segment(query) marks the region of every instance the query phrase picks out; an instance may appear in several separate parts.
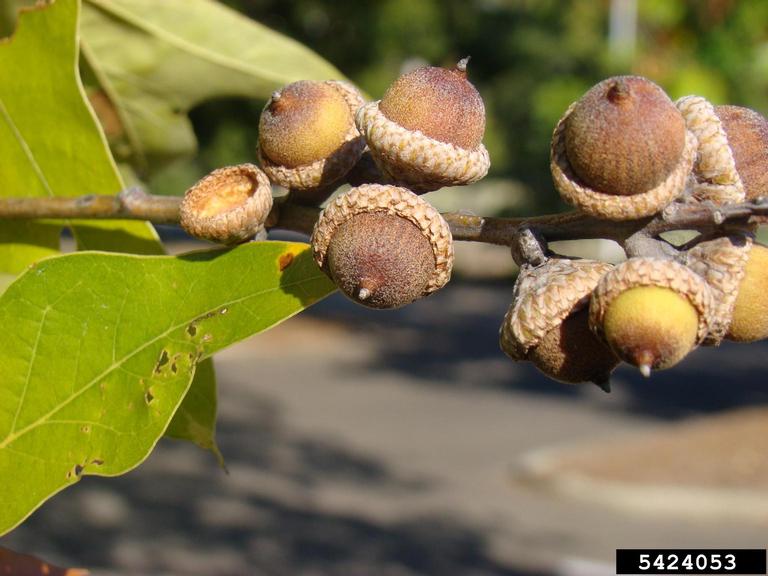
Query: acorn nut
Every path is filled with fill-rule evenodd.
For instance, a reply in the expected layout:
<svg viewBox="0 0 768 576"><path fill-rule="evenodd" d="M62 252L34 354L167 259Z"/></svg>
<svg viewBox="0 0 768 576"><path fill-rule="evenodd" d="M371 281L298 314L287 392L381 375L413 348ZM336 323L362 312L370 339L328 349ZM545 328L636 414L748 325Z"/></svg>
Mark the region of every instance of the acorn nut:
<svg viewBox="0 0 768 576"><path fill-rule="evenodd" d="M272 206L272 194L270 182L265 174L257 167L249 163L216 169L186 191L180 206L180 225L190 235L197 238L225 244L232 244L247 241L263 229L264 224Z"/></svg>
<svg viewBox="0 0 768 576"><path fill-rule="evenodd" d="M676 364L705 338L712 324L712 293L703 278L685 266L674 261L649 258L632 258L616 266L600 280L593 294L590 306L590 326L611 348L623 360L639 368L643 375L649 376L651 369L665 369Z"/></svg>
<svg viewBox="0 0 768 576"><path fill-rule="evenodd" d="M514 360L528 360L549 377L562 382L573 383L592 381L608 392L610 374L620 361L612 351L590 331L588 321L588 308L591 293L601 277L612 269L612 265L600 261L552 258L538 267L523 265L515 285L513 301L504 319L500 332L501 349Z"/></svg>
<svg viewBox="0 0 768 576"><path fill-rule="evenodd" d="M646 78L634 76L616 76L598 83L568 109L556 126L552 140L550 165L555 185L564 200L594 217L615 220L636 219L654 214L682 193L696 154L696 138L687 130L681 114L661 88Z"/></svg>
<svg viewBox="0 0 768 576"><path fill-rule="evenodd" d="M758 243L752 243L743 272L743 276L739 285L731 320L726 338L740 342L750 342L768 338L768 247Z"/></svg>
<svg viewBox="0 0 768 576"><path fill-rule="evenodd" d="M326 188L343 177L355 164L365 148L365 142L354 122L354 114L365 102L358 90L348 83L339 81L300 81L288 85L275 92L267 103L260 116L258 154L261 165L272 182L296 191L303 191L305 196L317 189Z"/></svg>
<svg viewBox="0 0 768 576"><path fill-rule="evenodd" d="M481 96L467 78L467 59L462 60L452 69L436 67L422 67L400 76L389 88L381 100L364 105L356 115L357 126L365 136L372 155L382 172L395 183L401 184L418 193L436 190L444 186L465 185L481 179L487 174L490 164L488 152L481 142L485 128L485 109Z"/></svg>
<svg viewBox="0 0 768 576"><path fill-rule="evenodd" d="M315 261L349 299L372 308L398 308L440 289L449 280L453 261L453 246L450 228L437 210L410 190L390 185L365 184L336 197L323 211L315 226L311 240Z"/></svg>
<svg viewBox="0 0 768 576"><path fill-rule="evenodd" d="M685 96L675 103L685 119L688 129L695 134L698 140L698 155L693 173L693 196L700 200L708 200L718 203L735 203L765 195L768 184L768 121L756 111L738 106L714 106L701 96Z"/></svg>

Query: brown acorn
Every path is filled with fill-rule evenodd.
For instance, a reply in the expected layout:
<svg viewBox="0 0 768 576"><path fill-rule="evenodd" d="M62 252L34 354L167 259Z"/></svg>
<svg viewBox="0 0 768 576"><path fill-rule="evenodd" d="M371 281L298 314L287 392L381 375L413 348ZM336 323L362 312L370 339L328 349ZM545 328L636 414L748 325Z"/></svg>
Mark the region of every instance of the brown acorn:
<svg viewBox="0 0 768 576"><path fill-rule="evenodd" d="M364 101L358 90L347 82L333 81L320 82L310 81L300 81L288 85L275 92L267 103L260 118L258 152L261 164L272 182L290 189L305 191L326 187L342 178L355 164L365 148L365 143L354 122L354 115Z"/></svg>
<svg viewBox="0 0 768 576"><path fill-rule="evenodd" d="M372 155L382 172L394 182L401 183L416 192L427 192L441 187L467 184L485 177L490 165L489 156L481 141L485 130L485 111L483 101L476 89L467 79L466 68L468 59L463 59L452 69L423 67L403 75L393 83L380 101L367 104L358 111L356 121L359 129L365 136Z"/></svg>
<svg viewBox="0 0 768 576"><path fill-rule="evenodd" d="M316 262L329 276L346 296L359 303L372 308L398 308L440 289L449 280L453 259L453 246L449 225L431 205L409 190L389 185L367 184L352 189L336 198L325 208L315 226L311 241Z"/></svg>
<svg viewBox="0 0 768 576"><path fill-rule="evenodd" d="M649 376L652 369L665 369L676 364L704 339L712 324L712 292L704 280L689 268L671 260L648 258L630 258L603 276L595 289L590 306L590 325L597 335L602 338L622 360L638 367L644 376Z"/></svg>
<svg viewBox="0 0 768 576"><path fill-rule="evenodd" d="M618 76L601 81L569 108L559 122L553 136L550 165L556 187L567 202L596 217L617 220L636 219L654 214L682 193L695 156L696 139L686 128L682 116L662 89L648 79L634 76Z"/></svg>
<svg viewBox="0 0 768 576"><path fill-rule="evenodd" d="M265 221L272 207L272 193L270 183L266 175L257 167L251 164L243 164L218 169L210 173L186 191L180 206L180 225L190 236L226 244L231 244L247 241L263 229Z"/></svg>
<svg viewBox="0 0 768 576"><path fill-rule="evenodd" d="M613 267L608 263L589 260L572 260L552 257L539 267L523 266L515 286L512 304L504 319L500 332L500 343L503 351L514 360L528 360L549 377L562 382L573 383L592 381L608 392L610 374L620 361L611 350L589 330L588 309L591 293L601 277Z"/></svg>
<svg viewBox="0 0 768 576"><path fill-rule="evenodd" d="M701 96L688 96L678 100L676 104L684 117L688 128L698 139L698 154L693 173L693 196L700 200L708 200L718 203L734 203L763 196L768 185L768 150L768 121L760 114L750 109L737 106L714 106Z"/></svg>

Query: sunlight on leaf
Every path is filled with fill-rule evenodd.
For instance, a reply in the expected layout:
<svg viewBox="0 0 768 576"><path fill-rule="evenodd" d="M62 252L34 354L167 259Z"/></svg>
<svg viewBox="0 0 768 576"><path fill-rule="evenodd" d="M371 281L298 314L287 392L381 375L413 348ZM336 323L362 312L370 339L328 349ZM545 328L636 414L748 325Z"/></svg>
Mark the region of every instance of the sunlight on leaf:
<svg viewBox="0 0 768 576"><path fill-rule="evenodd" d="M4 331L0 348L0 476L3 480L0 534L10 530L50 496L86 475L118 476L142 462L165 431L189 387L197 362L233 343L279 323L330 293L335 287L317 267L306 244L267 242L179 256L134 256L104 253L77 253L43 260L21 276L0 296L0 325L13 326L12 337Z"/></svg>
<svg viewBox="0 0 768 576"><path fill-rule="evenodd" d="M53 4L24 12L20 15L14 36L0 43L0 134L0 157L2 161L0 196L76 196L84 194L115 194L123 188L102 132L85 98L77 70L78 54L77 34L79 3L75 0L59 0ZM59 236L54 225L3 223L4 232L0 238L0 272L17 273L28 263L59 250ZM80 248L118 250L140 253L158 253L160 249L154 229L146 223L125 221L90 222L87 226L72 226ZM107 237L105 231L120 233Z"/></svg>

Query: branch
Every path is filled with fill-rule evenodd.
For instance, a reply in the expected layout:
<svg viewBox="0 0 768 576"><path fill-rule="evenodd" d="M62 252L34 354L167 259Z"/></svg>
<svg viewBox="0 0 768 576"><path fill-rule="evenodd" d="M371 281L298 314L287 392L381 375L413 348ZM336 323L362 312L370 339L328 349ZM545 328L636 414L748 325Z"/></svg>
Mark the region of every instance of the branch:
<svg viewBox="0 0 768 576"><path fill-rule="evenodd" d="M626 248L648 246L647 239L656 239L664 232L690 229L705 233L718 231L749 230L760 224L768 223L768 198L763 197L744 203L718 206L711 203L677 202L670 205L658 215L642 219L618 222L598 219L576 211L559 214L512 218L484 217L455 212L443 214L451 229L454 239L517 247L523 258L538 258L531 246L533 236L547 242L563 240L602 238L615 240ZM31 198L0 198L0 219L16 220L35 219L128 219L145 220L157 224L178 224L181 198L148 194L138 189L130 189L115 196L103 195L89 195L69 198L55 197ZM266 227L292 230L309 235L320 212L319 208L298 204L283 196L277 199L266 222Z"/></svg>

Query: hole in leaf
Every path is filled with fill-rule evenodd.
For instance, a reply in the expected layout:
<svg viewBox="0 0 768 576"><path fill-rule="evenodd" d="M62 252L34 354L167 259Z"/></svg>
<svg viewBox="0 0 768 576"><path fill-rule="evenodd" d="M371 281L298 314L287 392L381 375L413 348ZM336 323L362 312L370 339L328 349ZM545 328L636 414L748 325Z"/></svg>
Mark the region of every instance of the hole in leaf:
<svg viewBox="0 0 768 576"><path fill-rule="evenodd" d="M190 337L194 337L195 336L197 332L197 328L195 324L193 323L188 326L186 330Z"/></svg>
<svg viewBox="0 0 768 576"><path fill-rule="evenodd" d="M93 459L91 463L94 465L99 466L103 465L104 463L105 462L101 459Z"/></svg>
<svg viewBox="0 0 768 576"><path fill-rule="evenodd" d="M178 371L177 363L173 362L171 365L171 370L175 375Z"/></svg>
<svg viewBox="0 0 768 576"><path fill-rule="evenodd" d="M219 312L220 312L221 315L224 315L228 313L228 308L224 307L225 308L221 308Z"/></svg>
<svg viewBox="0 0 768 576"><path fill-rule="evenodd" d="M80 476L82 473L85 467L79 464L76 464L74 468L74 473L76 476Z"/></svg>
<svg viewBox="0 0 768 576"><path fill-rule="evenodd" d="M155 373L159 373L164 365L166 365L169 361L169 356L167 350L163 349L160 356L155 368Z"/></svg>
<svg viewBox="0 0 768 576"><path fill-rule="evenodd" d="M154 396L151 390L147 390L145 394L145 401L147 405L152 404L150 403L154 400Z"/></svg>
<svg viewBox="0 0 768 576"><path fill-rule="evenodd" d="M89 433L91 429L89 425L83 425L81 428L81 432L87 434Z"/></svg>

